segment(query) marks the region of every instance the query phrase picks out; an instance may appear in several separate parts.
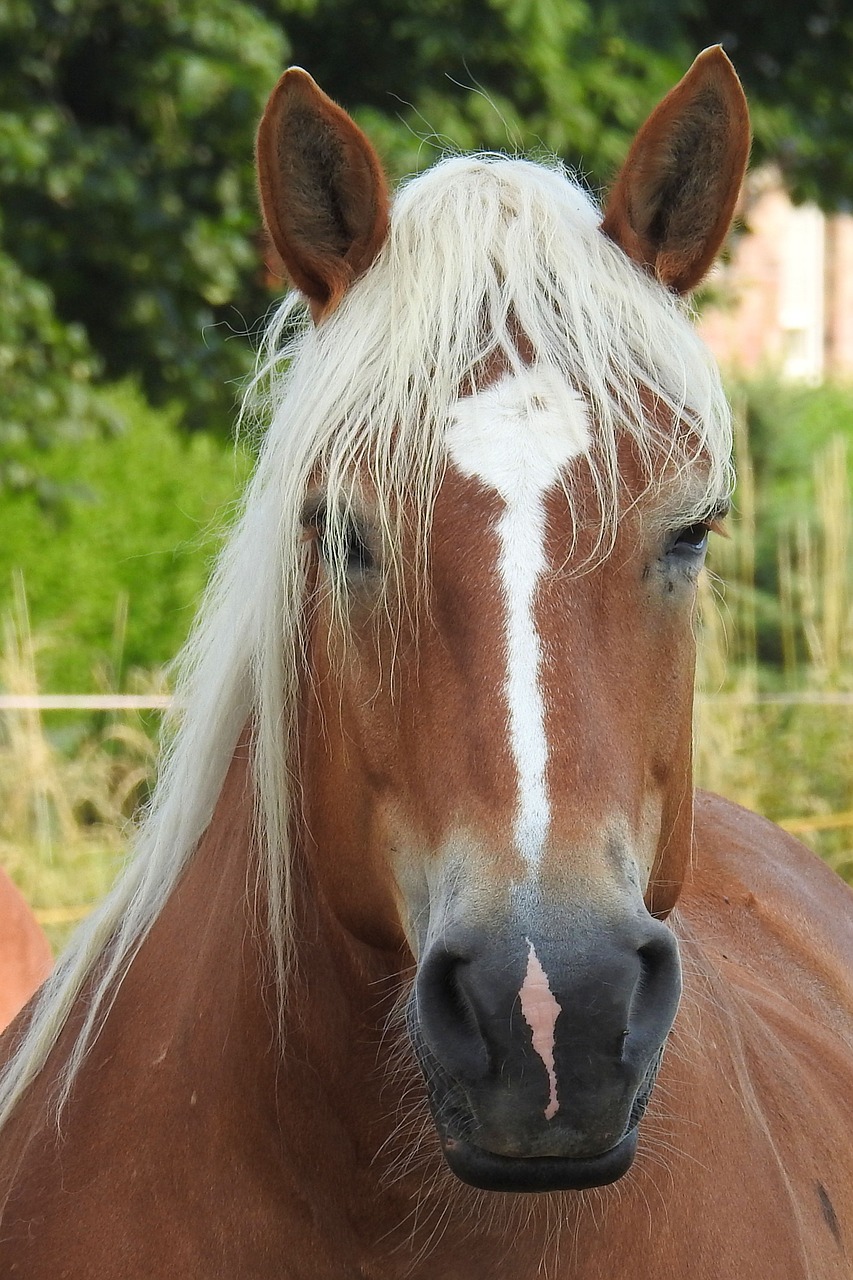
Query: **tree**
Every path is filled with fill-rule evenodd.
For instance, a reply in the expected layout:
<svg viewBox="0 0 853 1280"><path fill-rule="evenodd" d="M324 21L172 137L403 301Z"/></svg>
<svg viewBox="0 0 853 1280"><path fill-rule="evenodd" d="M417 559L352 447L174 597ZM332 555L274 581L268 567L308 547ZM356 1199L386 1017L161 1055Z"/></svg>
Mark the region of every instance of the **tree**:
<svg viewBox="0 0 853 1280"><path fill-rule="evenodd" d="M93 380L101 367L81 325L62 323L55 314L51 292L43 282L26 276L11 257L0 252L0 388L0 490L33 489L40 502L52 505L60 496L60 489L38 465L39 454L57 441L80 438L94 430L115 427L117 418L93 392Z"/></svg>
<svg viewBox="0 0 853 1280"><path fill-rule="evenodd" d="M621 25L618 6L597 7L586 0L375 0L366 13L360 0L316 0L309 10L287 14L286 23L296 62L309 68L327 91L355 110L398 172L422 168L444 147L517 149L559 154L598 185L611 176L637 126L690 62L676 38L660 48L636 40ZM266 12L280 7L267 2Z"/></svg>
<svg viewBox="0 0 853 1280"><path fill-rule="evenodd" d="M316 0L304 10L286 13L277 0L264 0L264 10L284 20L296 60L311 69L328 90L375 125L396 163L412 169L430 158L433 135L459 146L543 146L563 156L600 184L607 182L647 112L702 48L721 41L735 62L752 102L756 161L777 161L796 199L810 198L830 209L853 198L853 8L846 0L673 0L664 6L657 0L378 0L367 9L359 0Z"/></svg>
<svg viewBox="0 0 853 1280"><path fill-rule="evenodd" d="M135 373L153 402L179 398L196 426L231 412L235 389L222 390L247 370L247 343L229 340L261 312L268 300L259 280L251 138L265 96L286 58L285 36L250 4L226 0L8 0L0 17L0 185L3 191L2 248L25 278L49 284L59 324L85 336L108 378Z"/></svg>
<svg viewBox="0 0 853 1280"><path fill-rule="evenodd" d="M827 209L850 208L853 201L853 8L848 0L742 0L735 6L728 0L682 0L685 32L695 43L723 42L735 61L752 101L755 129L754 162L776 161L795 200L812 200Z"/></svg>

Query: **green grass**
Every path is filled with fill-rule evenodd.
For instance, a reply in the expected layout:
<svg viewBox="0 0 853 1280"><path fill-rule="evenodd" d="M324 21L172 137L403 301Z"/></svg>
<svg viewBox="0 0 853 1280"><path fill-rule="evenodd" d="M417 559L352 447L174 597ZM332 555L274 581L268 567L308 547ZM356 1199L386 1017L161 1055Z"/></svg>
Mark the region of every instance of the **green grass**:
<svg viewBox="0 0 853 1280"><path fill-rule="evenodd" d="M731 522L731 539L716 542L700 590L699 689L709 696L697 705L697 781L786 826L853 883L853 706L841 701L853 693L853 507L847 434L833 434L815 451L798 482L798 501L776 528L775 573L763 575L769 587L759 582L761 558L758 534L767 504L743 429L737 439L739 486ZM767 705L756 701L756 695L809 694L826 700L820 705ZM772 632L777 663L762 662L768 632Z"/></svg>
<svg viewBox="0 0 853 1280"><path fill-rule="evenodd" d="M252 463L248 453L209 435L181 433L177 409L151 409L130 384L99 393L125 427L114 436L62 441L36 459L43 481L42 488L0 493L0 615L12 608L15 576L23 575L32 625L39 638L38 669L43 687L60 693L88 692L95 688L121 688L134 669L150 670L168 662L183 644L222 535ZM56 498L47 503L42 491L52 485Z"/></svg>

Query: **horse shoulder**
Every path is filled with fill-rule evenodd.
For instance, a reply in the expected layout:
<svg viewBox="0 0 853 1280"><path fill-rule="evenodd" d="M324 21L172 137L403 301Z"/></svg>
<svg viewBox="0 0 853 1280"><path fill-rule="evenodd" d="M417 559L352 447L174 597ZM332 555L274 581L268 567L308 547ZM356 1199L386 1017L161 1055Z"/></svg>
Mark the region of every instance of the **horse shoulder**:
<svg viewBox="0 0 853 1280"><path fill-rule="evenodd" d="M696 792L694 865L681 906L688 918L700 919L707 941L737 954L742 947L747 963L759 959L751 949L760 944L762 962L772 966L766 976L771 983L773 967L781 965L787 975L796 970L827 983L835 1001L842 998L853 1004L853 893L834 871L799 841L768 820L718 796Z"/></svg>
<svg viewBox="0 0 853 1280"><path fill-rule="evenodd" d="M723 1125L729 1160L753 1198L769 1185L786 1209L793 1274L848 1277L853 1244L853 1150L848 1142L853 1120L853 900L848 886L809 849L768 821L716 796L697 794L694 863L673 922L681 942L686 984L681 1013L682 1038L702 1042L704 1063L721 1096L729 1098Z"/></svg>

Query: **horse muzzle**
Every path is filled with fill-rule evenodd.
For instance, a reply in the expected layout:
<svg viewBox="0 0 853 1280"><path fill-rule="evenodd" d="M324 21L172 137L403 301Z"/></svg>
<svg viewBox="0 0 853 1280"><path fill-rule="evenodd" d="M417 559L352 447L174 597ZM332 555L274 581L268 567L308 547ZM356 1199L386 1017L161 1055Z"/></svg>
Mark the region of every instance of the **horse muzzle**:
<svg viewBox="0 0 853 1280"><path fill-rule="evenodd" d="M549 912L548 918L512 923L493 931L448 924L424 950L408 1011L409 1032L427 1085L430 1104L447 1163L462 1180L485 1189L511 1191L578 1190L615 1181L628 1170L637 1151L637 1126L645 1112L681 993L681 973L676 940L667 927L644 912L617 922L593 921L587 911L581 922Z"/></svg>

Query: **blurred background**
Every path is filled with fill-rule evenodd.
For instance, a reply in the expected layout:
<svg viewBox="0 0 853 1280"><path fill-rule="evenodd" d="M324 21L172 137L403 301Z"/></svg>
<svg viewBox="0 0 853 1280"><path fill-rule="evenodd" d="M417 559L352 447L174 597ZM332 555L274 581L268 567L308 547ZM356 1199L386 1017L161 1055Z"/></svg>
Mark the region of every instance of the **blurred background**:
<svg viewBox="0 0 853 1280"><path fill-rule="evenodd" d="M450 148L491 148L561 156L598 192L605 188L643 119L703 47L721 40L745 83L754 121L753 170L725 259L696 300L699 324L724 366L736 412L739 483L730 541L716 541L702 591L697 750L699 782L783 822L853 881L853 514L853 7L845 0L352 0L5 0L0 13L0 859L22 888L57 946L108 886L123 854L130 820L151 786L168 663L180 645L252 460L252 440L235 442L233 423L265 315L284 287L264 264L253 174L253 134L266 96L285 64L302 64L366 128L395 178L415 172ZM73 705L45 711L46 697Z"/></svg>

